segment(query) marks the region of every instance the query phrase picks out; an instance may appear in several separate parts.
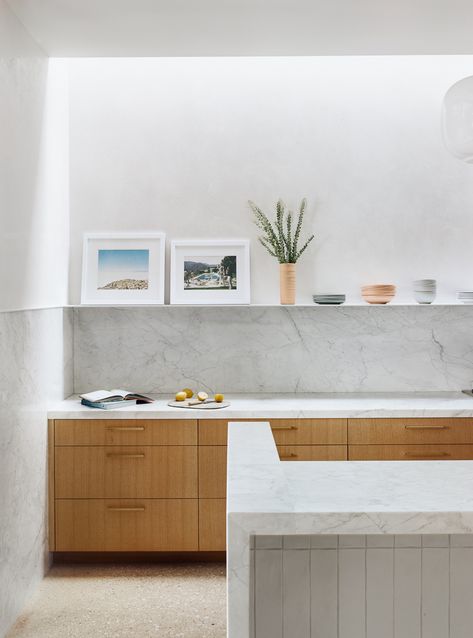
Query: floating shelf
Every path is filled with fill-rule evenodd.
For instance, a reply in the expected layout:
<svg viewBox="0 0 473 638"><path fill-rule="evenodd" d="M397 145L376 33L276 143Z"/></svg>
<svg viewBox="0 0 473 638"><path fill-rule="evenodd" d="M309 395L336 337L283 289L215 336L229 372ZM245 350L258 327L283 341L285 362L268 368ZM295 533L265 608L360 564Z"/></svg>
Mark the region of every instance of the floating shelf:
<svg viewBox="0 0 473 638"><path fill-rule="evenodd" d="M432 304L420 304L413 302L405 303L401 302L385 304L368 304L364 302L358 302L356 303L346 303L339 305L321 305L313 303L288 305L274 304L204 304L200 305L194 304L185 305L177 304L173 305L169 304L113 304L109 305L99 304L72 304L64 305L31 307L0 310L0 313L10 313L45 310L62 309L96 309L100 308L107 309L144 309L197 308L258 308L262 309L267 308L278 308L282 309L301 308L312 308L319 311L328 308L337 308L341 309L352 308L399 308L412 307L423 308L446 307L467 307L470 305L473 309L473 304L464 304L457 302L440 302Z"/></svg>

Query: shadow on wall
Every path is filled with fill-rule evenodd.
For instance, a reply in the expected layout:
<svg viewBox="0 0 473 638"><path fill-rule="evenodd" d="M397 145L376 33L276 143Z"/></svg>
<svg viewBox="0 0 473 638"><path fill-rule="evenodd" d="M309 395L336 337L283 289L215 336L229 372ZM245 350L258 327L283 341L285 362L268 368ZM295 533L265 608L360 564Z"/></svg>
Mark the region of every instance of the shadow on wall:
<svg viewBox="0 0 473 638"><path fill-rule="evenodd" d="M0 0L0 117L2 141L0 148L0 636L4 636L42 577L49 561L46 542L46 486L47 432L46 406L49 401L62 398L72 390L72 329L68 311L63 309L9 312L4 310L52 305L63 306L66 302L68 234L67 128L64 69L60 62L50 62L9 9L5 1Z"/></svg>
<svg viewBox="0 0 473 638"><path fill-rule="evenodd" d="M68 156L66 63L62 61L50 61L42 57L2 57L0 61L0 118L4 139L0 156L0 208L2 218L0 228L0 310L64 305L67 301L69 211L68 206Z"/></svg>

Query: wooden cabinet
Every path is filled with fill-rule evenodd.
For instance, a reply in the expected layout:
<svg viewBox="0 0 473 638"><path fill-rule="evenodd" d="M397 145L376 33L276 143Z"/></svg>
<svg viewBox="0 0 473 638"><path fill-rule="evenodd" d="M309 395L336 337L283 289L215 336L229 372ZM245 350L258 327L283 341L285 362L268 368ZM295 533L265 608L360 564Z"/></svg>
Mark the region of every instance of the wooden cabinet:
<svg viewBox="0 0 473 638"><path fill-rule="evenodd" d="M353 460L448 460L473 459L473 419L469 418L378 418L374 419L348 419L348 459Z"/></svg>
<svg viewBox="0 0 473 638"><path fill-rule="evenodd" d="M473 444L473 419L467 418L409 418L405 419L379 418L375 419L348 419L348 445L363 445L380 444L384 445L397 444Z"/></svg>
<svg viewBox="0 0 473 638"><path fill-rule="evenodd" d="M226 547L226 498L201 498L199 501L199 549L202 551L225 551Z"/></svg>
<svg viewBox="0 0 473 638"><path fill-rule="evenodd" d="M232 422L251 421L255 422L262 421L270 422L276 444L287 445L347 445L347 419L236 419ZM227 445L227 434L228 420L220 420L201 419L199 423L199 445Z"/></svg>
<svg viewBox="0 0 473 638"><path fill-rule="evenodd" d="M357 445L349 446L349 459L352 460L458 460L464 460L473 459L473 445L447 445L437 444L391 445L376 445Z"/></svg>
<svg viewBox="0 0 473 638"><path fill-rule="evenodd" d="M57 499L56 504L56 551L195 551L199 549L198 540L198 501L194 499L136 499L132 500L114 499Z"/></svg>
<svg viewBox="0 0 473 638"><path fill-rule="evenodd" d="M66 446L56 448L55 492L57 498L198 498L197 471L197 446Z"/></svg>
<svg viewBox="0 0 473 638"><path fill-rule="evenodd" d="M271 419L270 422L273 433L274 439L277 445L346 445L347 441L347 419Z"/></svg>
<svg viewBox="0 0 473 638"><path fill-rule="evenodd" d="M49 503L50 549L54 551L199 551L198 444L198 420L178 420L84 419L51 421L49 425Z"/></svg>
<svg viewBox="0 0 473 638"><path fill-rule="evenodd" d="M138 420L120 419L57 420L49 422L49 515L50 549L55 551L224 551L226 543L226 478L228 421L224 419L188 419ZM473 418L418 418L398 419L386 418L364 419L269 419L281 461L376 460L473 459Z"/></svg>
<svg viewBox="0 0 473 638"><path fill-rule="evenodd" d="M199 498L226 498L226 479L227 457L227 446L199 446Z"/></svg>
<svg viewBox="0 0 473 638"><path fill-rule="evenodd" d="M68 420L55 420L54 425L54 440L56 446L129 445L197 445L197 420L178 420L166 419L162 420L100 419L72 419Z"/></svg>
<svg viewBox="0 0 473 638"><path fill-rule="evenodd" d="M277 445L279 456L281 461L336 461L347 460L347 445Z"/></svg>

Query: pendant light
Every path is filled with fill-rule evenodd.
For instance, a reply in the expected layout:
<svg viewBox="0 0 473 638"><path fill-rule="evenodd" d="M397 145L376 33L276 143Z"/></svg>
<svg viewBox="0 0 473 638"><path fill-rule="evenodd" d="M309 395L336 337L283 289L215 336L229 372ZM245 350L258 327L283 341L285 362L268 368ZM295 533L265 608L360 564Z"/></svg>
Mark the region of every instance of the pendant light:
<svg viewBox="0 0 473 638"><path fill-rule="evenodd" d="M456 157L468 163L473 163L473 76L470 76L455 83L447 92L444 98L443 105L443 132L445 144L448 150Z"/></svg>

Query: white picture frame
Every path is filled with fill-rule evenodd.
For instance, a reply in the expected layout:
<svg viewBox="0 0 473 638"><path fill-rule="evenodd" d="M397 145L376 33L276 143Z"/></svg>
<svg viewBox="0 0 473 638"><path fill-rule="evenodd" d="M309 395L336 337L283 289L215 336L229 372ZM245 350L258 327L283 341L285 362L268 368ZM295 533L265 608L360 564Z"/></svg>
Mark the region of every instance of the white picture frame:
<svg viewBox="0 0 473 638"><path fill-rule="evenodd" d="M164 304L165 278L165 233L84 233L83 246L81 303L88 305L117 305Z"/></svg>
<svg viewBox="0 0 473 638"><path fill-rule="evenodd" d="M220 304L250 304L250 241L245 239L237 240L172 240L171 245L171 265L170 304L197 305ZM190 268L185 265L189 264Z"/></svg>

